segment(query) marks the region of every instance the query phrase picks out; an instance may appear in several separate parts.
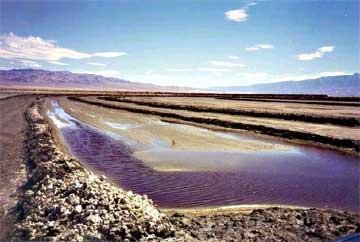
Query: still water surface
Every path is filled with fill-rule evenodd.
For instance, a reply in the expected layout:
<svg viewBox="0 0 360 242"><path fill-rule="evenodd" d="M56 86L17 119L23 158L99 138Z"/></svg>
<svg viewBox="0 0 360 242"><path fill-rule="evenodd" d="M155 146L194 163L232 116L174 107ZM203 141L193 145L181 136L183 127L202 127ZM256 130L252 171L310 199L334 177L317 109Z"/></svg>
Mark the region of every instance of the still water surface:
<svg viewBox="0 0 360 242"><path fill-rule="evenodd" d="M51 101L53 107L48 111L48 115L60 130L71 153L81 161L99 174L103 174L125 189L141 194L147 194L155 203L164 208L185 207L216 206L248 204L283 204L324 208L332 208L353 211L359 211L360 163L358 158L334 150L293 144L286 144L292 147L286 151L249 153L243 152L199 151L173 151L163 142L154 137L152 150L144 148L144 154L174 163L180 163L182 167L193 167L194 169L166 171L161 171L153 169L141 160L133 156L134 149L138 144L134 141L113 132L100 130L76 119L65 112L56 101ZM236 134L218 132L219 139L225 138L250 139L255 140L260 138ZM109 124L122 129L130 128L128 124L111 123Z"/></svg>

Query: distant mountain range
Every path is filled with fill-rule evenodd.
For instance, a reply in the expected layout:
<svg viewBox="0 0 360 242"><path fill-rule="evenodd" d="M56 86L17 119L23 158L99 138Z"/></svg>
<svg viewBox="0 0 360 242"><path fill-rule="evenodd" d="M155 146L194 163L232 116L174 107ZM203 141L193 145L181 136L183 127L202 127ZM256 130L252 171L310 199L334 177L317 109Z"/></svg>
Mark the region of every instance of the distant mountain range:
<svg viewBox="0 0 360 242"><path fill-rule="evenodd" d="M117 78L113 78L90 74L79 74L66 71L50 71L34 69L15 69L11 70L0 70L0 87L35 88L57 88L106 89L129 90L188 92L215 92L245 93L278 94L326 94L332 96L360 96L360 76L358 72L352 75L331 76L299 81L287 81L263 84L258 84L247 86L237 86L215 87L207 89L200 89L172 86L161 86L137 82L133 82Z"/></svg>
<svg viewBox="0 0 360 242"><path fill-rule="evenodd" d="M98 89L136 90L153 91L193 91L197 89L173 86L162 86L144 83L127 81L123 79L113 78L90 74L81 74L64 71L50 71L35 69L14 69L10 70L0 70L0 87L32 88L61 88Z"/></svg>
<svg viewBox="0 0 360 242"><path fill-rule="evenodd" d="M359 73L351 75L331 76L305 80L299 81L285 81L272 83L262 84L258 84L246 86L233 86L215 87L209 89L215 91L237 93L245 93L278 94L326 94L332 96L360 96L360 77Z"/></svg>

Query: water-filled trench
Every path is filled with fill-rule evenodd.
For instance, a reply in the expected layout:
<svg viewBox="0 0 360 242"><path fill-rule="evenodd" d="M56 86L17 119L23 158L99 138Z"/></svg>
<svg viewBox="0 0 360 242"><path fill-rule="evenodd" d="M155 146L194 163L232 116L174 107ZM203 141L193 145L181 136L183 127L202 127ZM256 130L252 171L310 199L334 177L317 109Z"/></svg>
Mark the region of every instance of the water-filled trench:
<svg viewBox="0 0 360 242"><path fill-rule="evenodd" d="M173 150L164 142L154 137L152 147L142 147L142 156L150 155L154 160L161 159L188 169L160 170L154 169L141 159L134 156L134 149L138 144L133 140L113 132L101 130L83 122L66 113L56 101L52 101L48 114L50 118L59 129L70 152L83 163L99 174L104 174L121 187L139 194L146 194L158 205L164 208L218 206L250 204L280 204L326 208L354 211L359 211L359 179L360 164L358 158L335 150L289 143L289 149L282 151L265 151L257 152L200 150L202 151ZM232 138L245 139L250 138L236 133L228 133L218 132L218 139ZM129 129L132 125L117 123L107 123L120 129ZM250 137L255 141L261 137ZM161 123L165 125L179 125L177 124Z"/></svg>

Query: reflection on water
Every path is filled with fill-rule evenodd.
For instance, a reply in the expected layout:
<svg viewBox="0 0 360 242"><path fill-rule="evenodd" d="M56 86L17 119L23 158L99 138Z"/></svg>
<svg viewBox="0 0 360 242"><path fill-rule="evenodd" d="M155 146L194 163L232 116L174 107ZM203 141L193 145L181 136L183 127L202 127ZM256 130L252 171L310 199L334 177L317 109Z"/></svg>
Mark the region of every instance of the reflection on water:
<svg viewBox="0 0 360 242"><path fill-rule="evenodd" d="M296 145L290 151L276 152L243 153L237 152L205 152L171 151L167 143L154 138L153 149L147 149L143 147L141 155L150 156L155 163L159 155L163 161L166 157L169 168L180 167L171 171L158 171L151 168L139 159L132 155L134 148L138 145L117 134L98 130L73 118L64 112L57 104L53 102L54 108L48 112L49 116L60 129L71 152L80 160L98 172L107 176L124 188L142 194L146 194L162 207L189 207L246 204L284 204L335 208L345 210L359 211L359 162L356 157L348 156L336 151ZM236 134L229 134L231 138L237 137L242 138ZM218 139L227 138L221 134ZM183 167L193 167L188 170Z"/></svg>
<svg viewBox="0 0 360 242"><path fill-rule="evenodd" d="M116 129L128 129L136 127L136 125L130 124L124 124L112 122L106 121L104 123L109 126Z"/></svg>

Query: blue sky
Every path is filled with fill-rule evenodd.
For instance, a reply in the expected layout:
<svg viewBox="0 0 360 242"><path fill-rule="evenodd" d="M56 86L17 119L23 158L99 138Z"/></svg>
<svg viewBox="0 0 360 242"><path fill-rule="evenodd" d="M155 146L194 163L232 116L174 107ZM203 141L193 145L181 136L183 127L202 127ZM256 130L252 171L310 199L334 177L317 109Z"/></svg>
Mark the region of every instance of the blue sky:
<svg viewBox="0 0 360 242"><path fill-rule="evenodd" d="M34 68L92 73L123 78L132 81L149 82L157 84L201 87L235 85L241 85L288 80L298 80L323 76L359 72L359 1L329 1L300 1L294 0L248 1L189 0L175 1L160 0L154 1L122 0L124 1L79 1L75 3L71 1L0 1L0 69L21 68Z"/></svg>

